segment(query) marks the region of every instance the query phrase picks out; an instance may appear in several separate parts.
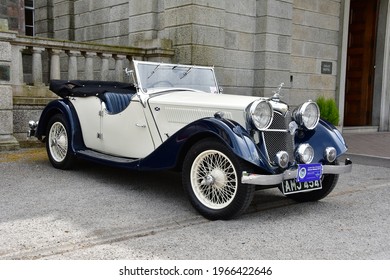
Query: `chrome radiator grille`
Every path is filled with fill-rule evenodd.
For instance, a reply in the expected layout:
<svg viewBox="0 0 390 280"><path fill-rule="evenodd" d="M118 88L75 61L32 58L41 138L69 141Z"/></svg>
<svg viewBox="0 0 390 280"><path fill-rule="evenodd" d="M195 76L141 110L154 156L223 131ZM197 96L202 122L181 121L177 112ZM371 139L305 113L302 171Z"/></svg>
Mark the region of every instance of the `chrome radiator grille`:
<svg viewBox="0 0 390 280"><path fill-rule="evenodd" d="M271 164L274 160L276 153L283 150L289 153L290 161L294 159L294 136L291 135L289 131L289 123L292 121L291 112L287 112L286 115L282 115L282 114L278 112L274 112L274 116L273 121L271 125L267 130L263 132L263 137L265 146L268 154L269 161Z"/></svg>

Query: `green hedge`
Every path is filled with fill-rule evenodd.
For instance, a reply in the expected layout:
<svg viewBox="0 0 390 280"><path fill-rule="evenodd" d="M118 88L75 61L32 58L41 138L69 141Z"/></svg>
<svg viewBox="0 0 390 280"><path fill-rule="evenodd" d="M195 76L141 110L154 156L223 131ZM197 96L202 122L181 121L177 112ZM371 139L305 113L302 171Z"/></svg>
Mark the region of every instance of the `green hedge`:
<svg viewBox="0 0 390 280"><path fill-rule="evenodd" d="M321 96L316 101L320 109L321 118L331 123L336 126L339 124L339 113L338 108L334 99L329 98L325 99L327 98Z"/></svg>

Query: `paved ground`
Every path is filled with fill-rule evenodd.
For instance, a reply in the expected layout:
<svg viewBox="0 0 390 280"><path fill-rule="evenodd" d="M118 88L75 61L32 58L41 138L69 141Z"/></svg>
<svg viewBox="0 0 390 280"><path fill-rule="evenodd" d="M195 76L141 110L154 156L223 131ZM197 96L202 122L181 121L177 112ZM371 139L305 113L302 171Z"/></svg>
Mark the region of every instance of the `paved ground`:
<svg viewBox="0 0 390 280"><path fill-rule="evenodd" d="M348 148L348 155L354 163L366 164L379 166L390 167L390 132L377 132L375 133L352 133L343 135L347 144Z"/></svg>
<svg viewBox="0 0 390 280"><path fill-rule="evenodd" d="M388 191L390 184L390 168L355 164L352 173L341 176L338 186L326 199L316 203L297 204L282 196L277 189L257 192L248 212L233 221L209 221L200 216L190 205L181 187L180 176L171 172L145 173L129 172L81 162L76 170L63 171L52 168L43 149L31 149L8 153L0 153L0 259L198 259L390 259L390 219L390 198Z"/></svg>

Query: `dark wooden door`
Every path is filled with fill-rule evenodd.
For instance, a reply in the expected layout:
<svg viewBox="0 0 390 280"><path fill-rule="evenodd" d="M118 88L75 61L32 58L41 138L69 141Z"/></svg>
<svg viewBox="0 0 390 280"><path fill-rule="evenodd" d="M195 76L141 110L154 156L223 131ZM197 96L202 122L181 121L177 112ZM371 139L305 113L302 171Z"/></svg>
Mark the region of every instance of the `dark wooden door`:
<svg viewBox="0 0 390 280"><path fill-rule="evenodd" d="M376 34L377 14L378 0L351 0L349 26L347 58L345 103L344 126L362 126L371 125L372 118L374 69L375 48Z"/></svg>

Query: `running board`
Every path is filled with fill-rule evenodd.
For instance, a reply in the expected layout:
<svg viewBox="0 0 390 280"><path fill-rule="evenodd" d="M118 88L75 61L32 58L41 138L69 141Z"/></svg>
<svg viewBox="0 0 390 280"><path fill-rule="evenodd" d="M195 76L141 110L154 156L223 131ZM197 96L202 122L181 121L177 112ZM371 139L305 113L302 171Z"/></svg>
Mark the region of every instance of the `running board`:
<svg viewBox="0 0 390 280"><path fill-rule="evenodd" d="M127 158L110 155L91 150L80 150L76 153L78 157L90 160L101 162L110 163L114 164L125 165L129 164L130 165L139 162L139 159Z"/></svg>

